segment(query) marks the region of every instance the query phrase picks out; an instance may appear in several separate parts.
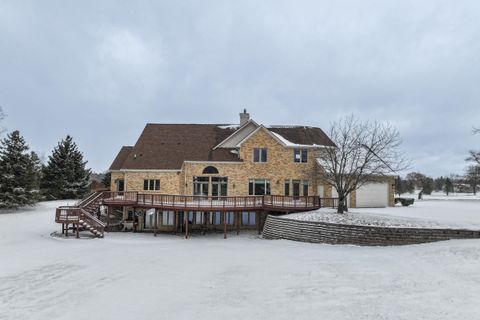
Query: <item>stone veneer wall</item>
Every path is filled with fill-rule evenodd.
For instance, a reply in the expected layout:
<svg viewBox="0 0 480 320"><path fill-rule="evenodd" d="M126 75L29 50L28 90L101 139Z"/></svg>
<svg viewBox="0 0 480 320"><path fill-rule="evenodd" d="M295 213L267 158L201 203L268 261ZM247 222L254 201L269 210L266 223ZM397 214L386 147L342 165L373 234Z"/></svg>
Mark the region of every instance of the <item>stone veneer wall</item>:
<svg viewBox="0 0 480 320"><path fill-rule="evenodd" d="M480 231L475 231L456 229L402 228L395 228L332 224L320 222L311 222L268 216L265 223L263 231L263 238L268 239L282 239L306 242L334 244L349 244L365 246L378 246L401 245L415 244L439 241L453 239L467 239L480 238Z"/></svg>
<svg viewBox="0 0 480 320"><path fill-rule="evenodd" d="M228 177L228 196L248 195L248 179L269 179L271 183L271 194L276 195L284 195L284 180L310 180L309 195L317 195L317 184L323 184L315 159L320 149L308 148L308 158L307 163L294 163L293 158L294 148L286 148L271 136L263 127L244 142L240 149L240 157L239 162L185 162L181 171L163 171L159 170L131 171L112 171L111 190L116 191L115 180L121 178L125 180L126 191L136 191L148 193L177 194L184 194L189 195L193 194L193 176L208 176L201 173L205 167L210 165L214 166L219 170L219 174L209 175L214 176ZM267 163L253 163L253 148L268 148ZM160 191L143 191L143 179L160 179ZM389 205L394 206L393 178L389 185ZM331 187L324 184L324 197L332 197ZM350 204L355 207L355 196L353 192ZM304 190L301 186L301 196Z"/></svg>

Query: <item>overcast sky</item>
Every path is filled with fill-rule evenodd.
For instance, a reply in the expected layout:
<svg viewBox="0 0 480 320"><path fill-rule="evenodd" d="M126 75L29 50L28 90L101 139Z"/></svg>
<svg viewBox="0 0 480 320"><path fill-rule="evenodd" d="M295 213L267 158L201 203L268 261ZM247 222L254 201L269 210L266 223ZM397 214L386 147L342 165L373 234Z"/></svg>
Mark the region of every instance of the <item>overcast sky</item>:
<svg viewBox="0 0 480 320"><path fill-rule="evenodd" d="M403 137L405 154L413 160L412 169L432 175L443 175L463 171L467 150L480 147L480 136L472 135L472 127L480 125L480 1L318 1L77 1L0 1L0 104L8 116L2 123L9 130L19 129L32 148L41 154L48 155L59 139L71 134L96 172L107 169L121 146L134 144L146 123L237 123L239 112L245 107L259 124L301 124L318 126L327 131L331 122L352 113L362 118L390 122L397 126Z"/></svg>

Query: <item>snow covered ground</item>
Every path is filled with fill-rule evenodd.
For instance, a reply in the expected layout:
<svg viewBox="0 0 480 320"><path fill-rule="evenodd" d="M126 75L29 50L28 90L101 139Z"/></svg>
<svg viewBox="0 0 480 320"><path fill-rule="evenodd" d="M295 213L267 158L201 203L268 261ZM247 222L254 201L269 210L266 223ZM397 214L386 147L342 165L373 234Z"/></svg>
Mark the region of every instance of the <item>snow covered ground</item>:
<svg viewBox="0 0 480 320"><path fill-rule="evenodd" d="M480 230L480 200L470 199L471 200L445 201L442 199L429 199L417 200L416 198L414 205L406 207L401 206L382 208L355 208L349 209L349 213L341 215L335 214L336 210L327 208L309 212L292 214L284 216L286 218L308 221L319 221L323 222L373 226L410 227L414 228L418 227L433 228L447 228Z"/></svg>
<svg viewBox="0 0 480 320"><path fill-rule="evenodd" d="M42 203L35 209L0 215L0 319L252 319L476 319L480 313L480 241L472 240L448 241L422 245L395 247L370 247L336 246L285 241L260 240L255 233L245 233L239 236L231 235L225 241L221 235L194 236L188 240L173 235L161 235L155 239L151 234L111 233L104 239L60 239L50 237L50 233L60 229L54 222L54 208L63 202ZM469 219L469 214L460 219Z"/></svg>

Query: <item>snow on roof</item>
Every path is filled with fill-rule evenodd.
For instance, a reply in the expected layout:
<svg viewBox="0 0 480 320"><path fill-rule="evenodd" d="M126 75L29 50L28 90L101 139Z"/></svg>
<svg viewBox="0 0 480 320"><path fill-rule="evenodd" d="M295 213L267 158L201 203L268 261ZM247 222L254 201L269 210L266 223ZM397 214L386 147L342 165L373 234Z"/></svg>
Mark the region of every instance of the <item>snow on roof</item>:
<svg viewBox="0 0 480 320"><path fill-rule="evenodd" d="M309 145L303 144L297 144L290 141L285 138L281 135L275 132L271 131L268 132L270 132L278 139L288 147L305 147L320 146L316 144Z"/></svg>
<svg viewBox="0 0 480 320"><path fill-rule="evenodd" d="M235 129L239 128L239 125L237 124L228 124L224 125L218 125L217 127L221 129Z"/></svg>

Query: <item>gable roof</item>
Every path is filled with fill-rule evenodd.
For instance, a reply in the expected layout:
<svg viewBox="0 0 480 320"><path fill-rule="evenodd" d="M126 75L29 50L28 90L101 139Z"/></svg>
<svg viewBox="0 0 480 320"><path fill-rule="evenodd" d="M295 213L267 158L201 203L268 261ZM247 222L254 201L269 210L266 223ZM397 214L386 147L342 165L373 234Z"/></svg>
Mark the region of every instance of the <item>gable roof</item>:
<svg viewBox="0 0 480 320"><path fill-rule="evenodd" d="M235 131L236 127L220 124L147 124L137 142L125 159L120 169L139 170L159 169L170 170L180 170L184 161L241 161L237 154L231 153L232 149L221 149L213 150L213 147L225 139Z"/></svg>
<svg viewBox="0 0 480 320"><path fill-rule="evenodd" d="M301 145L331 146L336 146L333 142L321 129L317 127L299 126L270 126L266 128L272 132L276 133L292 144Z"/></svg>

